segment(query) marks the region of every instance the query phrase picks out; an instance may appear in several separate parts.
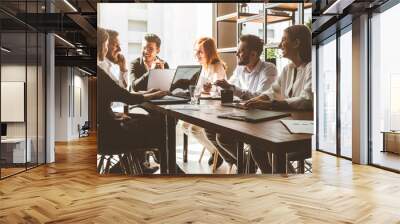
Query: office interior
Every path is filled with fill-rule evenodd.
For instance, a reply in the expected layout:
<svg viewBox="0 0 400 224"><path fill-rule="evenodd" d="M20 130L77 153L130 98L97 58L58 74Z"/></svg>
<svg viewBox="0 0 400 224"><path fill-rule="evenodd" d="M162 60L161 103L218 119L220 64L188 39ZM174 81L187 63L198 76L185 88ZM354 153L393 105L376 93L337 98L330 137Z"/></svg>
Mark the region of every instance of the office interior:
<svg viewBox="0 0 400 224"><path fill-rule="evenodd" d="M274 64L279 72L289 63L288 59L282 57L278 48L285 28L297 24L305 24L311 27L312 17L312 3L293 3L281 4L276 6L262 3L247 3L243 4L233 3L196 3L186 4L172 3L168 4L156 3L147 4L143 3L99 3L98 8L98 27L118 31L121 48L121 53L125 56L127 61L131 62L141 56L143 36L147 33L154 33L160 37L161 43L159 57L167 62L170 68L174 69L182 65L199 65L193 51L196 40L202 37L214 37L218 52L226 67L227 78L229 79L238 65L236 56L237 46L240 36L247 34L253 34L262 39L265 44L260 59ZM177 163L186 174L237 174L237 166L231 167L226 161L218 169L208 164L211 153L191 135L185 136L180 128L176 128ZM312 163L311 156L304 156L307 166L309 174L312 170ZM110 162L112 167L119 162L119 158L114 157ZM98 164L107 164L101 162L101 154L99 154ZM157 17L145 16L146 15L158 15ZM293 162L295 168L298 162ZM247 144L244 148L250 148Z"/></svg>
<svg viewBox="0 0 400 224"><path fill-rule="evenodd" d="M400 90L400 73L397 66L395 53L400 47L397 42L399 34L395 28L400 14L400 4L394 0L363 1L324 0L301 3L290 3L295 9L287 9L285 4L273 1L269 3L248 3L245 7L239 3L212 3L210 9L211 33L218 44L219 51L231 70L235 67L235 43L239 34L238 23L244 22L249 24L244 32L255 32L267 40L266 49L274 49L282 31L273 31L275 22L268 26L268 17L261 17L259 9L268 10L268 4L272 5L271 13L293 15L293 18L277 22L286 24L311 23L313 42L314 117L315 133L313 137L313 170L311 175L297 176L296 181L328 188L337 195L356 198L354 202L377 203L379 210L367 209L372 215L364 219L360 207L351 208L334 221L353 222L370 220L394 222L400 218L394 211L399 204L389 200L385 194L398 195L393 189L399 186L398 177L400 170L400 104L396 97ZM0 4L1 86L1 122L2 143L0 147L0 189L12 199L18 191L26 193L22 188L30 183L40 185L40 181L57 184L51 177L61 177L56 181L66 181L77 188L70 191L76 193L82 184L90 186L84 189L89 192L98 185L103 187L114 182L127 191L126 184L130 178L120 179L111 177L106 180L96 174L95 166L96 142L96 50L95 35L99 12L98 1L2 0ZM137 194L141 187L156 184L162 185L165 194L169 189L197 187L191 182L185 185L185 179L144 179L137 182L128 182ZM195 147L190 168L195 173L212 172L208 166L200 166L197 162L202 149L195 141L189 140ZM236 180L202 179L198 182L218 183L228 188ZM250 183L261 186L268 185L268 178L244 177ZM319 220L328 221L340 212L339 208L333 207L331 211L322 214ZM283 189L293 182L290 176L274 179ZM144 21L128 23L126 32L131 32L128 27L145 30ZM137 39L126 45L127 55L131 49L137 55ZM72 183L79 178L91 177L93 182ZM145 221L139 217L132 217L120 211L116 211L122 217ZM357 190L376 197L360 199ZM182 160L182 149L177 146L177 164ZM138 12L146 18L146 6L139 6ZM208 190L208 197L217 199L222 196ZM288 63L278 57L275 61L278 67ZM239 14L242 9L250 11L253 15ZM251 16L258 16L260 21L253 24ZM74 211L62 210L70 215L73 221ZM20 189L11 189L11 184L20 185ZM171 185L169 180L174 180L182 185ZM314 195L295 190L317 200ZM43 193L39 188L34 195L39 196ZM183 145L179 132L178 145ZM18 215L9 219L18 221ZM353 209L359 209L356 213L350 214ZM268 42L270 36L277 38ZM36 214L28 213L31 218ZM58 220L54 217L49 220Z"/></svg>

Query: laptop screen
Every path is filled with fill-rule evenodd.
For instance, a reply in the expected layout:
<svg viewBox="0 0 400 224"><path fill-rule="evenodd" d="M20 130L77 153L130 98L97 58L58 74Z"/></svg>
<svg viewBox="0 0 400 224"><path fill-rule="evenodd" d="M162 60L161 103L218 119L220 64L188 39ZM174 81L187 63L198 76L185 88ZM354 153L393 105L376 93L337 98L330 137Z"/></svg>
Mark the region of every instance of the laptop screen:
<svg viewBox="0 0 400 224"><path fill-rule="evenodd" d="M172 81L170 92L172 92L175 90L179 89L185 92L189 91L189 86L192 85L196 85L201 71L201 66L199 65L188 65L186 66L178 66L176 70L174 78Z"/></svg>
<svg viewBox="0 0 400 224"><path fill-rule="evenodd" d="M7 124L5 123L1 123L1 136L7 136Z"/></svg>

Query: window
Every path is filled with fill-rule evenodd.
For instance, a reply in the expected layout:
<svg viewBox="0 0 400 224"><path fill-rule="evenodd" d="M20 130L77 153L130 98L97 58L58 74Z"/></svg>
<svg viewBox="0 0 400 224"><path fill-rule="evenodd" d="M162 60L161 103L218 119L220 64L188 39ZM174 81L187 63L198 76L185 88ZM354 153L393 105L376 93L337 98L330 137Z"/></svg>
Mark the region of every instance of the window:
<svg viewBox="0 0 400 224"><path fill-rule="evenodd" d="M147 21L141 21L129 20L128 23L128 27L129 31L134 31L147 32Z"/></svg>
<svg viewBox="0 0 400 224"><path fill-rule="evenodd" d="M372 123L370 127L372 146L371 163L400 171L400 156L389 152L382 152L384 149L382 132L394 130L400 130L400 105L399 101L400 91L400 70L398 56L400 49L398 42L400 38L400 34L396 28L400 19L400 4L397 5L379 14L374 14L371 20L371 89L370 114Z"/></svg>
<svg viewBox="0 0 400 224"><path fill-rule="evenodd" d="M351 25L340 37L340 149L341 155L350 158L352 157L352 38Z"/></svg>
<svg viewBox="0 0 400 224"><path fill-rule="evenodd" d="M320 44L318 50L318 86L317 90L318 106L317 111L318 109L318 142L317 149L332 153L336 153L336 116L336 75L337 77L336 68L336 43L335 36L333 36L324 43Z"/></svg>
<svg viewBox="0 0 400 224"><path fill-rule="evenodd" d="M105 4L101 3L99 6L99 27L118 31L121 45L121 51L127 58L127 63L132 62L135 58L139 56L137 49L146 32L155 33L161 38L161 50L159 55L163 60L167 61L172 69L181 64L196 64L197 62L193 55L193 48L195 40L203 36L212 37L212 3L206 4L162 4L158 3L144 4Z"/></svg>

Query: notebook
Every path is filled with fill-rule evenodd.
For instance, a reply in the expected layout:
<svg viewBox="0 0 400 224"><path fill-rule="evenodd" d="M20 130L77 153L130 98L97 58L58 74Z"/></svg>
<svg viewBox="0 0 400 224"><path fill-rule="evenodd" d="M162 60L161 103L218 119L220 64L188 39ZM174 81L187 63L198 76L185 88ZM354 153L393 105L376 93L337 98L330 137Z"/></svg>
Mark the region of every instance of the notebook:
<svg viewBox="0 0 400 224"><path fill-rule="evenodd" d="M290 133L295 134L314 134L314 125L313 121L307 120L281 120L281 121L285 127L289 130Z"/></svg>
<svg viewBox="0 0 400 224"><path fill-rule="evenodd" d="M237 120L249 122L254 122L252 123L258 122L272 120L278 119L290 116L291 115L290 113L282 112L270 111L254 109L255 110L245 110L241 111L222 114L217 116L219 118Z"/></svg>

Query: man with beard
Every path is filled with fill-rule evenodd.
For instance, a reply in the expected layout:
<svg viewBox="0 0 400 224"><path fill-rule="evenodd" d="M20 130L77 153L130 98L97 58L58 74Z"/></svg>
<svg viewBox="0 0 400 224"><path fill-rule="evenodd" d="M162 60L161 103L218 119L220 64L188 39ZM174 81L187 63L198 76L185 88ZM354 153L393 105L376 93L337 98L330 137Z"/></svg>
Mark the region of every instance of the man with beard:
<svg viewBox="0 0 400 224"><path fill-rule="evenodd" d="M119 38L119 32L112 30L106 30L109 36L108 47L108 51L104 60L100 67L122 88L127 89L128 87L128 69L127 69L125 57L122 55L121 50Z"/></svg>
<svg viewBox="0 0 400 224"><path fill-rule="evenodd" d="M216 85L224 89L229 89L233 90L234 95L244 100L248 100L259 95L263 92L270 88L270 87L277 77L277 70L274 64L260 60L260 56L264 48L263 41L258 36L252 35L244 35L240 37L239 47L236 54L238 65L229 80L222 79L215 82ZM230 164L236 163L236 154L235 141L227 137L220 138L218 150L223 159ZM208 138L216 145L218 145L216 141L216 134L207 131ZM222 161L218 163L220 165Z"/></svg>

